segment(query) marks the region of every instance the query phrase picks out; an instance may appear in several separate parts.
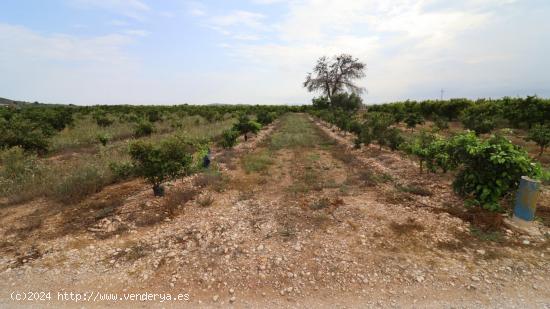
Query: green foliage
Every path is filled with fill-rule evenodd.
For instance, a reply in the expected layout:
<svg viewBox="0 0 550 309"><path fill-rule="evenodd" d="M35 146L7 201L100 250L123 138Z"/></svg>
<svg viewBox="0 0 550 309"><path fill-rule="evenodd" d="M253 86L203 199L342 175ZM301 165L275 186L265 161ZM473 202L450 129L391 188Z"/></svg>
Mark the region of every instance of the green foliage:
<svg viewBox="0 0 550 309"><path fill-rule="evenodd" d="M380 148L389 144L388 138L389 134L388 131L395 120L393 116L388 113L378 112L374 112L368 114L361 133L360 138L365 145L371 144L370 143L375 140L379 144ZM393 132L393 137L396 137L397 132Z"/></svg>
<svg viewBox="0 0 550 309"><path fill-rule="evenodd" d="M546 148L550 145L550 124L546 125L535 124L530 130L529 129L527 140L535 142L540 148L539 156L541 156Z"/></svg>
<svg viewBox="0 0 550 309"><path fill-rule="evenodd" d="M496 117L498 114L497 108L494 104L486 103L480 103L472 106L464 110L462 115L461 120L463 124L466 128L474 131L477 135L491 132L496 126L497 121Z"/></svg>
<svg viewBox="0 0 550 309"><path fill-rule="evenodd" d="M143 119L136 124L134 131L134 136L139 138L140 137L148 136L152 134L154 131L154 127L152 123Z"/></svg>
<svg viewBox="0 0 550 309"><path fill-rule="evenodd" d="M349 124L349 130L350 132L355 134L358 136L359 136L362 130L362 126L361 123L355 120L351 120Z"/></svg>
<svg viewBox="0 0 550 309"><path fill-rule="evenodd" d="M15 114L9 121L2 118L0 118L0 148L8 147L7 148L18 146L22 147L25 151L33 151L42 154L47 152L49 144L49 137L40 126L27 119L25 119Z"/></svg>
<svg viewBox="0 0 550 309"><path fill-rule="evenodd" d="M110 141L111 137L110 135L104 133L102 134L98 134L97 138L100 143L104 146L106 146L109 141Z"/></svg>
<svg viewBox="0 0 550 309"><path fill-rule="evenodd" d="M452 99L449 101L444 102L438 101L435 109L437 115L447 118L449 121L453 121L454 119L458 118L462 111L474 104L471 101L466 99L456 98L458 99Z"/></svg>
<svg viewBox="0 0 550 309"><path fill-rule="evenodd" d="M513 144L508 140L500 136L494 136L487 140L480 140L470 133L466 133L457 136L450 140L452 153L452 160L459 163L461 168L453 184L454 188L459 194L473 198L485 209L496 211L500 210L499 199L509 192L517 188L521 176L537 177L541 174L540 167L532 163L527 153L519 147Z"/></svg>
<svg viewBox="0 0 550 309"><path fill-rule="evenodd" d="M330 99L330 107L336 109L340 109L346 112L352 112L358 110L362 105L362 101L361 97L354 93L348 94L350 93L338 93L333 95Z"/></svg>
<svg viewBox="0 0 550 309"><path fill-rule="evenodd" d="M245 141L246 141L248 137L247 134L250 133L256 133L261 129L261 125L257 122L250 120L248 116L245 114L241 114L238 120L238 123L235 124L233 128L241 134L244 135Z"/></svg>
<svg viewBox="0 0 550 309"><path fill-rule="evenodd" d="M66 107L34 107L30 108L25 108L14 112L24 119L26 119L41 129L45 134L49 136L53 135L56 131L60 131L73 123L73 109Z"/></svg>
<svg viewBox="0 0 550 309"><path fill-rule="evenodd" d="M394 151L399 149L400 147L404 142L405 141L402 135L402 131L397 128L393 127L388 129L385 134L386 136L387 144L391 151Z"/></svg>
<svg viewBox="0 0 550 309"><path fill-rule="evenodd" d="M420 171L422 174L423 170L424 163L428 162L432 156L429 148L430 144L436 140L436 136L425 131L421 131L420 134L416 135L411 141L404 145L404 150L408 153L418 158L419 161Z"/></svg>
<svg viewBox="0 0 550 309"><path fill-rule="evenodd" d="M230 148L234 147L237 143L237 139L239 135L239 132L233 129L230 129L223 131L221 139L220 144L223 148Z"/></svg>
<svg viewBox="0 0 550 309"><path fill-rule="evenodd" d="M149 142L137 141L131 144L129 151L134 163L136 174L145 178L153 185L153 189L156 195L162 183L166 181L172 180L186 173L192 162L192 156L187 146L182 140L175 138L170 138L160 142L157 146Z"/></svg>
<svg viewBox="0 0 550 309"><path fill-rule="evenodd" d="M135 168L132 162L118 162L114 161L109 163L109 168L112 174L115 181L119 181L127 179L135 175Z"/></svg>
<svg viewBox="0 0 550 309"><path fill-rule="evenodd" d="M506 97L502 99L502 111L503 117L507 119L512 126L517 128L527 126L525 127L531 128L532 124L542 124L550 122L550 100L546 99L542 99L536 96L528 96L525 98L514 98Z"/></svg>
<svg viewBox="0 0 550 309"><path fill-rule="evenodd" d="M458 173L453 183L453 187L457 193L468 198L471 205L478 205L493 212L501 209L498 202L503 196L516 189L521 176L540 177L541 173L540 167L532 162L526 152L501 136L493 136L487 140L479 139L473 132L469 132L457 135L448 140L423 132L408 143L406 148L407 152L416 156L420 161L420 168L425 163L430 171L435 172L440 168L444 171L458 169Z"/></svg>
<svg viewBox="0 0 550 309"><path fill-rule="evenodd" d="M161 114L159 110L155 109L153 109L146 112L146 114L147 120L152 123L158 122L158 121L162 120Z"/></svg>
<svg viewBox="0 0 550 309"><path fill-rule="evenodd" d="M258 123L265 126L271 123L276 119L277 115L275 112L270 112L266 110L262 110L258 112L256 116Z"/></svg>
<svg viewBox="0 0 550 309"><path fill-rule="evenodd" d="M418 113L411 113L407 115L404 120L407 125L408 128L414 129L416 126L416 125L424 123L424 118Z"/></svg>
<svg viewBox="0 0 550 309"><path fill-rule="evenodd" d="M541 172L541 176L540 178L543 184L546 185L550 185L550 169L542 169Z"/></svg>
<svg viewBox="0 0 550 309"><path fill-rule="evenodd" d="M99 112L95 114L94 114L93 118L94 118L98 126L103 127L103 128L111 126L114 122L114 120L108 116L107 115L107 114L103 112Z"/></svg>
<svg viewBox="0 0 550 309"><path fill-rule="evenodd" d="M322 97L314 98L312 100L312 104L314 108L319 109L326 109L330 107L330 100L325 96L320 96Z"/></svg>

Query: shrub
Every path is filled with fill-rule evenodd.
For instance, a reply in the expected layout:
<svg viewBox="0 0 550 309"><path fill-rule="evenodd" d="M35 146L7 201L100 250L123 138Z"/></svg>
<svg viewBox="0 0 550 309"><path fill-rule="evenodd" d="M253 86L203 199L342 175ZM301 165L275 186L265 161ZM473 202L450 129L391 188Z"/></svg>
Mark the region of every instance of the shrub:
<svg viewBox="0 0 550 309"><path fill-rule="evenodd" d="M263 125L267 125L271 123L275 120L276 116L277 115L273 112L269 112L264 110L260 111L256 114L257 122Z"/></svg>
<svg viewBox="0 0 550 309"><path fill-rule="evenodd" d="M235 124L233 128L241 134L244 135L245 140L246 142L248 137L247 134L250 133L257 133L261 128L261 124L258 123L249 119L247 115L243 114L239 117L238 123Z"/></svg>
<svg viewBox="0 0 550 309"><path fill-rule="evenodd" d="M461 168L453 184L455 190L461 195L471 197L474 203L488 210L497 211L501 209L497 201L509 192L517 188L521 176L539 177L541 173L540 167L532 163L527 153L519 147L513 144L508 140L500 136L494 136L487 140L477 139L471 132L455 136L451 141L451 152L452 160L460 163Z"/></svg>
<svg viewBox="0 0 550 309"><path fill-rule="evenodd" d="M154 109L155 110L150 110L146 113L147 119L148 121L152 123L157 122L161 120L162 120L162 118L160 113L158 110Z"/></svg>
<svg viewBox="0 0 550 309"><path fill-rule="evenodd" d="M357 135L358 136L360 135L362 128L362 127L361 123L355 120L352 120L349 125L349 131Z"/></svg>
<svg viewBox="0 0 550 309"><path fill-rule="evenodd" d="M395 119L391 114L380 112L375 112L367 114L367 119L363 128L362 132L364 140L363 141L367 146L371 141L376 140L380 147L384 146L388 144L387 139L387 131L390 126L394 123Z"/></svg>
<svg viewBox="0 0 550 309"><path fill-rule="evenodd" d="M237 143L237 139L239 135L239 132L233 129L231 129L223 131L222 135L222 139L220 143L220 145L224 148L230 148L234 147Z"/></svg>
<svg viewBox="0 0 550 309"><path fill-rule="evenodd" d="M413 129L417 126L416 125L424 123L424 119L420 114L416 113L409 113L404 120L407 125L408 128Z"/></svg>
<svg viewBox="0 0 550 309"><path fill-rule="evenodd" d="M462 115L461 120L465 128L472 130L478 135L491 132L496 126L496 115L498 115L498 111L494 105L489 103L480 103L464 110Z"/></svg>
<svg viewBox="0 0 550 309"><path fill-rule="evenodd" d="M427 131L422 131L419 135L415 136L413 140L408 143L404 146L404 150L408 153L412 155L417 157L419 161L420 171L422 174L423 170L424 163L428 161L431 156L429 149L430 144L435 140L435 136L426 132Z"/></svg>
<svg viewBox="0 0 550 309"><path fill-rule="evenodd" d="M152 123L148 121L142 120L136 124L134 131L135 138L136 137L141 137L148 136L152 134L154 130L154 127Z"/></svg>
<svg viewBox="0 0 550 309"><path fill-rule="evenodd" d="M320 97L311 99L313 100L312 101L313 108L320 109L326 109L330 107L330 102L328 98L329 97L323 96Z"/></svg>
<svg viewBox="0 0 550 309"><path fill-rule="evenodd" d="M136 174L145 178L153 187L154 194L158 196L162 195L162 190L161 186L163 182L174 179L186 172L192 162L192 156L188 151L187 147L180 139L174 138L169 138L156 145L147 142L139 141L130 144L130 154L134 163Z"/></svg>
<svg viewBox="0 0 550 309"><path fill-rule="evenodd" d="M118 181L127 179L135 175L135 170L134 165L130 162L110 162L109 164L109 168L112 174L115 181Z"/></svg>
<svg viewBox="0 0 550 309"><path fill-rule="evenodd" d="M0 147L6 147L8 148L18 146L22 147L25 151L35 151L39 153L43 153L47 152L49 144L48 135L44 133L44 130L37 125L28 120L15 115L9 121L2 118L0 118Z"/></svg>
<svg viewBox="0 0 550 309"><path fill-rule="evenodd" d="M362 105L362 101L361 97L353 93L350 94L346 93L339 93L333 95L330 99L330 106L333 108L339 109L350 112L358 110Z"/></svg>
<svg viewBox="0 0 550 309"><path fill-rule="evenodd" d="M104 146L106 146L109 141L111 137L107 134L99 134L97 137L98 141Z"/></svg>
<svg viewBox="0 0 550 309"><path fill-rule="evenodd" d="M401 132L402 131L397 128L391 128L387 130L386 135L387 143L391 151L395 151L396 150L404 143L404 139L401 133Z"/></svg>
<svg viewBox="0 0 550 309"><path fill-rule="evenodd" d="M114 121L112 119L105 115L99 115L94 117L98 126L103 127L108 127L112 125Z"/></svg>
<svg viewBox="0 0 550 309"><path fill-rule="evenodd" d="M539 156L543 156L542 155L545 149L549 146L550 146L550 125L545 125L535 124L529 131L527 139L528 141L532 141L536 143L540 148Z"/></svg>

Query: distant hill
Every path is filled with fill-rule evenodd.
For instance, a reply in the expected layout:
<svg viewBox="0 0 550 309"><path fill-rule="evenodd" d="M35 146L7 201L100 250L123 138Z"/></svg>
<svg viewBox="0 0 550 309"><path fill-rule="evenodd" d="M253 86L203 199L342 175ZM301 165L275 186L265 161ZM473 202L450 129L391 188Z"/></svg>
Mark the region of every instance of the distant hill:
<svg viewBox="0 0 550 309"><path fill-rule="evenodd" d="M0 97L0 106L10 106L20 108L36 106L46 106L50 107L59 106L73 106L72 104L68 105L58 104L53 104L34 102L19 101L3 98Z"/></svg>

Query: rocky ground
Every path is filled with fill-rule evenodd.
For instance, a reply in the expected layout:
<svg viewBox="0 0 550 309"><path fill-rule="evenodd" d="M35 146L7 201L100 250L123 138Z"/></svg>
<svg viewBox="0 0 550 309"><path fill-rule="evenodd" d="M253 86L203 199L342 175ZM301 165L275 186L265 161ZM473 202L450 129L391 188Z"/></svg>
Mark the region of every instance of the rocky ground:
<svg viewBox="0 0 550 309"><path fill-rule="evenodd" d="M117 293L188 293L189 301L167 303L121 301L116 306L129 307L231 306L238 307L437 307L485 307L550 308L550 252L548 228L540 225L541 236L525 236L502 225L502 218L464 210L463 201L452 192L449 175L420 174L416 165L402 155L371 147L352 149L352 139L305 115L293 114L284 117L254 138L230 151L216 150L211 170L169 184L165 198L154 198L148 185L139 179L111 186L77 205L56 205L47 200L38 200L25 204L0 207L0 306L101 307L112 305L110 301L70 302L57 301L57 291ZM9 294L14 291L52 291L56 299L49 301L12 301Z"/></svg>

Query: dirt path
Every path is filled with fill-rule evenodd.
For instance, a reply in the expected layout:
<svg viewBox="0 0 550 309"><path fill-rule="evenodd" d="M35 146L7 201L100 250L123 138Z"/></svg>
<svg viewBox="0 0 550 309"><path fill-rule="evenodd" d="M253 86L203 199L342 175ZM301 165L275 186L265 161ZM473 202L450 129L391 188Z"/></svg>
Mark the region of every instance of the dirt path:
<svg viewBox="0 0 550 309"><path fill-rule="evenodd" d="M492 234L472 229L471 224L452 211L461 201L451 193L447 179L419 176L411 162L396 155L371 149L356 151L348 148L348 141L304 115L291 113L256 138L232 151L219 151L214 154L219 168L176 182L169 187L167 198L155 199L145 184L139 181L112 186L74 208L42 213L42 223L25 232L23 221L29 218L31 206L52 207L47 200L0 211L0 231L5 237L0 246L0 306L42 304L82 307L113 305L108 301L74 303L57 301L57 291L116 293L155 293L188 294L189 301L168 302L150 301L119 301L116 306L130 307L217 306L254 307L435 307L524 307L542 308L550 306L550 252L547 238L523 238L514 233ZM53 291L55 302L17 302L9 300L11 291Z"/></svg>

